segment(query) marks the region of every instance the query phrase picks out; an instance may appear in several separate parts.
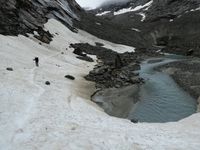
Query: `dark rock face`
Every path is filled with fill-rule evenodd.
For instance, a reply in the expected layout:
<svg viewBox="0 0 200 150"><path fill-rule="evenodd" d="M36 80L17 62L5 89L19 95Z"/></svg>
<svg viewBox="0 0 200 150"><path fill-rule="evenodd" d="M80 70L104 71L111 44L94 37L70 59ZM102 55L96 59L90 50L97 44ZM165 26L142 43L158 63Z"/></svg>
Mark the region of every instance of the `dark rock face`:
<svg viewBox="0 0 200 150"><path fill-rule="evenodd" d="M72 19L76 19L77 20L79 19L76 14L78 13L75 13L82 10L74 0L60 0L60 2L59 2L55 0L48 1L40 0L30 0L32 1L26 0L1 0L0 3L0 34L9 35L13 35L24 34L28 32L31 32L39 30L42 28L44 23L46 23L49 18L54 18L60 21L71 29L73 30L72 23ZM46 41L43 36L43 41L47 42Z"/></svg>
<svg viewBox="0 0 200 150"><path fill-rule="evenodd" d="M90 62L94 62L94 60L90 57L86 55L88 54L84 53L84 51L80 48L78 47L77 46L73 52L75 54L80 56L75 57L81 60L87 61ZM73 44L71 44L71 47L73 47Z"/></svg>
<svg viewBox="0 0 200 150"><path fill-rule="evenodd" d="M135 8L136 6L143 5L151 0L132 0L130 2L118 5L103 6L99 9L87 12L87 14L82 14L81 18L81 23L75 25L82 29L83 29L103 39L122 44L133 46L139 49L149 49L154 50L162 49L167 52L185 55L188 55L188 52L191 48L193 52L191 55L200 57L200 28L199 30L200 22L200 0L154 0L150 7L144 7L143 9L136 11L114 16L113 12L123 8ZM96 13L102 12L109 10L112 12L108 14L100 17L95 16ZM146 17L144 21L141 21L142 17L140 13L144 13ZM138 29L140 32L130 29L132 28ZM101 25L96 25L96 22L100 23Z"/></svg>
<svg viewBox="0 0 200 150"><path fill-rule="evenodd" d="M89 73L85 78L90 81L96 82L96 87L101 89L115 87L117 88L134 84L137 84L142 83L142 80L138 79L133 81L132 77L136 77L139 75L134 72L134 71L139 70L140 66L138 62L138 58L137 54L133 53L129 53L127 52L122 54L118 54L118 53L108 49L102 47L89 45L88 43L82 44L84 43L81 43L77 44L71 44L71 46L77 50L77 48L82 55L83 51L84 53L92 55L96 55L99 60L99 61L103 61L97 64L93 70L89 72Z"/></svg>
<svg viewBox="0 0 200 150"><path fill-rule="evenodd" d="M42 42L48 44L52 41L53 35L48 31L44 31L40 26L37 30L37 33L40 35L35 35L33 36Z"/></svg>
<svg viewBox="0 0 200 150"><path fill-rule="evenodd" d="M131 122L134 123L138 123L138 120L136 119L131 119Z"/></svg>

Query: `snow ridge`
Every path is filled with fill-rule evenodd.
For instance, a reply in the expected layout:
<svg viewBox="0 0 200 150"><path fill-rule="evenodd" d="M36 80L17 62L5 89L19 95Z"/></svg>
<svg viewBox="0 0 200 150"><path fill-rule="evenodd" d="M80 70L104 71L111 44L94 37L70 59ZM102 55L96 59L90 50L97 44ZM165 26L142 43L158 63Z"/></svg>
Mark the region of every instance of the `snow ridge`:
<svg viewBox="0 0 200 150"><path fill-rule="evenodd" d="M129 8L125 8L121 9L116 12L114 12L114 15L119 15L130 12L138 11L144 8L146 8L143 10L148 10L151 6L153 2L153 0L152 0L147 3L143 5L138 6L134 8L130 7Z"/></svg>

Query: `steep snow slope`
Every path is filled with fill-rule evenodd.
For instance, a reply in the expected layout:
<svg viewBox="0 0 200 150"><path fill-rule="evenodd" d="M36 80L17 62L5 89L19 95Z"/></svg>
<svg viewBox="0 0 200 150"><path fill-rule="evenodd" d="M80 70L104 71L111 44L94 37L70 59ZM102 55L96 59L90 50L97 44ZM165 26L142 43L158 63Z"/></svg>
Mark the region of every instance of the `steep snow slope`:
<svg viewBox="0 0 200 150"><path fill-rule="evenodd" d="M50 20L45 26L51 33L55 35L50 45L42 44L41 46L36 39L22 36L14 37L0 35L0 104L0 150L28 150L32 149L45 150L53 150L57 149L68 150L86 150L91 149L102 150L106 150L110 149L114 150L165 149L189 149L198 150L200 146L199 140L200 136L199 130L200 126L200 114L196 114L179 122L162 124L133 124L127 120L110 117L89 100L94 88L94 84L84 80L83 76L87 74L93 67L95 63L90 63L77 59L69 47L69 43L82 42L89 42L91 43L100 42L104 43L106 47L110 47L121 52L122 45L118 45L101 40L82 31L77 34L72 32L62 24L54 20ZM40 59L40 67L36 68L32 60L37 55ZM73 75L77 80L73 81L63 78L67 74ZM12 67L15 71L7 71L5 67ZM51 82L50 87L44 84L47 80ZM128 51L131 47L126 47Z"/></svg>

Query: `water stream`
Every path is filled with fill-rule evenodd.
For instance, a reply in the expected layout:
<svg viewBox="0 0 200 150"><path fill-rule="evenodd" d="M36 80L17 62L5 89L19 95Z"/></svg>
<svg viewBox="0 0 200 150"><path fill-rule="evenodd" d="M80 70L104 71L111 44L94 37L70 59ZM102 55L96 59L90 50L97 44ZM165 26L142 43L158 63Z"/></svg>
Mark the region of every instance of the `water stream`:
<svg viewBox="0 0 200 150"><path fill-rule="evenodd" d="M154 68L168 63L174 61L175 61L179 58L173 56L169 56L160 61L156 61L152 63L149 63L150 59L143 62L141 66L141 70L139 71L140 75L140 77L144 78L146 80L145 84L141 86L139 93L139 97L140 101L134 106L130 112L128 118L131 119L137 120L140 122L166 122L177 121L186 117L196 112L197 103L195 99L194 99L188 94L179 87L175 82L168 74L156 71Z"/></svg>

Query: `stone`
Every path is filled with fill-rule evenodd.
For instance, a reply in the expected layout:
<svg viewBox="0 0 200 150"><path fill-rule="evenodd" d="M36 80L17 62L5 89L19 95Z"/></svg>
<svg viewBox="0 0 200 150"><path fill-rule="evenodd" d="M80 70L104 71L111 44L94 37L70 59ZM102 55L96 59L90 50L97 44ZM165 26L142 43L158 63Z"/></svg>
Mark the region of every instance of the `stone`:
<svg viewBox="0 0 200 150"><path fill-rule="evenodd" d="M9 67L7 68L6 69L6 70L11 71L13 71L13 68Z"/></svg>
<svg viewBox="0 0 200 150"><path fill-rule="evenodd" d="M48 81L45 82L46 85L50 85L51 83Z"/></svg>
<svg viewBox="0 0 200 150"><path fill-rule="evenodd" d="M65 78L67 78L71 80L75 80L75 77L74 77L70 75L66 75Z"/></svg>
<svg viewBox="0 0 200 150"><path fill-rule="evenodd" d="M81 56L86 56L88 55L84 54L82 50L78 47L79 48L75 48L73 52L75 54Z"/></svg>
<svg viewBox="0 0 200 150"><path fill-rule="evenodd" d="M140 70L141 69L139 64L137 63L132 63L128 66L130 71Z"/></svg>
<svg viewBox="0 0 200 150"><path fill-rule="evenodd" d="M138 119L131 119L131 122L134 123L138 123Z"/></svg>

